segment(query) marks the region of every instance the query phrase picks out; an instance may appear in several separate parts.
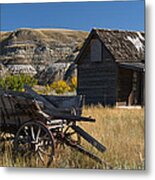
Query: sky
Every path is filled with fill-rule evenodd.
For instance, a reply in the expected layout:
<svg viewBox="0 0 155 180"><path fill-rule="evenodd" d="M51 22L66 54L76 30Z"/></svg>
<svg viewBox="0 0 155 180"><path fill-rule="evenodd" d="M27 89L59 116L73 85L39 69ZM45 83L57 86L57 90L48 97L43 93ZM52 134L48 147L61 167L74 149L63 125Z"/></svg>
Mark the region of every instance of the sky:
<svg viewBox="0 0 155 180"><path fill-rule="evenodd" d="M128 1L96 2L67 2L59 3L61 2L53 3L31 3L5 4L1 4L0 27L1 31L10 31L14 30L18 28L60 28L80 30L89 31L93 28L103 28L116 29L133 30L144 31L144 0L138 0L136 1Z"/></svg>

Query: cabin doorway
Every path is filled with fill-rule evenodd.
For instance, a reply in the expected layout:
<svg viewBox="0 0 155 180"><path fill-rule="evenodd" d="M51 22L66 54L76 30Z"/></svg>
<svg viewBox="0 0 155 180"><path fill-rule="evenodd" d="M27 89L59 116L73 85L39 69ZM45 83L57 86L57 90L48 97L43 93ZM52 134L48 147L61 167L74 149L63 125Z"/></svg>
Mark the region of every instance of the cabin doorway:
<svg viewBox="0 0 155 180"><path fill-rule="evenodd" d="M117 89L117 105L130 106L139 105L143 105L144 103L144 76L142 72L129 69L123 68L119 68L118 72Z"/></svg>

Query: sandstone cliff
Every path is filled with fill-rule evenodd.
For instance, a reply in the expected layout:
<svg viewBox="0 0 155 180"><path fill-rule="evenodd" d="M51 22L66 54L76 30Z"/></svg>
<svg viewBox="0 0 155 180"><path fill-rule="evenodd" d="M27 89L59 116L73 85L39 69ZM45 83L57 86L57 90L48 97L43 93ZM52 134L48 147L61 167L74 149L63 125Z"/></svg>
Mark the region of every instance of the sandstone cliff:
<svg viewBox="0 0 155 180"><path fill-rule="evenodd" d="M39 29L21 28L23 29L18 29L12 32L1 32L0 45L0 62L3 66L3 72L6 72L6 70L13 74L20 73L26 73L37 76L41 83L50 82L59 79L66 78L66 73L68 72L68 68L73 65L72 63L78 54L79 50L87 36L89 32L71 30L59 29ZM75 74L72 71L71 74ZM76 68L71 68L74 69Z"/></svg>

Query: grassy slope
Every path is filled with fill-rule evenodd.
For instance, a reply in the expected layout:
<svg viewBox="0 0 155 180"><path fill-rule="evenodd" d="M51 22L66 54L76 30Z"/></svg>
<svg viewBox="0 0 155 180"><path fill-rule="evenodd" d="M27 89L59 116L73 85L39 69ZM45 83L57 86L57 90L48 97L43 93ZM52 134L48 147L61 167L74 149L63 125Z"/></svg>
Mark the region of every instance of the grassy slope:
<svg viewBox="0 0 155 180"><path fill-rule="evenodd" d="M17 41L28 40L32 40L32 41L37 39L42 40L47 43L53 42L69 43L71 40L71 42L74 40L78 42L83 42L83 40L87 37L88 33L89 32L83 31L72 30L60 29L37 29L25 28L21 28L11 32L0 32L1 34L0 42L8 38L9 35L13 35L9 38L13 38L15 35L17 39L16 39Z"/></svg>
<svg viewBox="0 0 155 180"><path fill-rule="evenodd" d="M115 109L105 108L99 106L97 107L92 107L84 109L83 115L88 116L92 116L96 119L96 123L82 123L80 124L84 129L101 142L107 147L107 151L102 154L98 152L84 141L82 143L90 150L94 152L99 156L108 162L116 169L144 169L144 109L121 109L113 108ZM68 147L64 149L57 149L54 161L51 167L58 168L90 168L97 169L95 168L105 169L105 166L98 163L86 156L80 153L75 151ZM1 151L0 162L0 166L12 166L11 153L10 146L7 146L8 149L3 154ZM14 166L29 166L29 164L25 164L22 159Z"/></svg>

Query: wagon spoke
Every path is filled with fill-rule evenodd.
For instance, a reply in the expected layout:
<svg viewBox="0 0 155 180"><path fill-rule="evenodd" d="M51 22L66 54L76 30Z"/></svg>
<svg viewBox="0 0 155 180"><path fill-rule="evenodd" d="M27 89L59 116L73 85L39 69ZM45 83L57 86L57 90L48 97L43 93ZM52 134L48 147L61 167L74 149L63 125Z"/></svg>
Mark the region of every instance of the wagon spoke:
<svg viewBox="0 0 155 180"><path fill-rule="evenodd" d="M39 157L41 161L45 166L45 164L44 159L41 153L40 152L39 150L38 153Z"/></svg>
<svg viewBox="0 0 155 180"><path fill-rule="evenodd" d="M43 140L48 140L49 139L49 135L46 133L45 135L40 138Z"/></svg>
<svg viewBox="0 0 155 180"><path fill-rule="evenodd" d="M36 137L36 142L38 142L41 131L41 128L39 127Z"/></svg>
<svg viewBox="0 0 155 180"><path fill-rule="evenodd" d="M47 156L51 157L51 153L48 153L44 151L41 147L39 147L39 151L43 154L47 155Z"/></svg>
<svg viewBox="0 0 155 180"><path fill-rule="evenodd" d="M32 139L35 140L34 129L34 127L32 126L30 127L31 131Z"/></svg>
<svg viewBox="0 0 155 180"><path fill-rule="evenodd" d="M43 139L39 145L39 147L46 147L46 148L51 146L52 145L52 141L49 139Z"/></svg>

